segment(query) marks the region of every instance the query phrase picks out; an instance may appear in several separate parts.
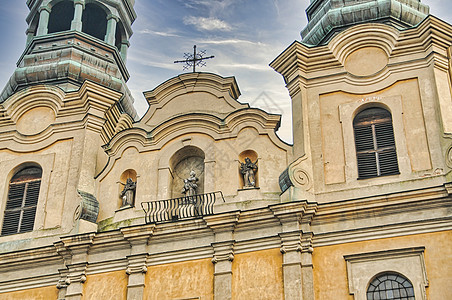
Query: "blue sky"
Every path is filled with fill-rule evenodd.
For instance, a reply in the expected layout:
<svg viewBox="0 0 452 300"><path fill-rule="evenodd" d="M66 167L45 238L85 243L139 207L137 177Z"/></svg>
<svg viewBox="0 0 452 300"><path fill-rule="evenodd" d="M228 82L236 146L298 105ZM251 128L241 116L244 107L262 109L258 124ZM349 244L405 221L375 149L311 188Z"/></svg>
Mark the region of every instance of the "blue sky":
<svg viewBox="0 0 452 300"><path fill-rule="evenodd" d="M273 59L295 40L300 40L300 32L307 23L305 12L310 0L143 0L136 0L135 9L138 15L133 27L134 34L131 39L127 65L131 76L128 85L135 99L135 106L140 116L147 110L147 104L142 93L183 72L181 64L173 64L174 60L183 59L184 52L191 52L194 44L201 50L206 50L206 55L215 55L215 58L207 61L207 65L198 71L212 72L224 76L236 76L242 95L238 100L264 109L270 112L283 114L282 125L278 133L283 140L291 142L290 99L281 76L271 69L268 65ZM26 39L25 32L27 25L25 21L28 10L24 0L0 0L0 29L2 40L0 51L0 89L2 89L13 72L17 61L24 49ZM425 0L421 2L430 6L432 14L449 22L452 22L452 2L448 0Z"/></svg>

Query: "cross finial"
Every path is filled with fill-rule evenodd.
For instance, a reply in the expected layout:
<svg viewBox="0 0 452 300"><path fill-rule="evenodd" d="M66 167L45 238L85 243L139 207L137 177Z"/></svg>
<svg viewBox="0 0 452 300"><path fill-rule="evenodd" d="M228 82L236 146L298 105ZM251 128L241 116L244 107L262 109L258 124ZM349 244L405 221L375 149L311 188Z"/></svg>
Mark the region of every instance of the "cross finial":
<svg viewBox="0 0 452 300"><path fill-rule="evenodd" d="M185 60L174 61L174 63L185 63L184 67L183 65L183 70L186 70L192 67L193 68L193 72L196 72L196 66L197 66L201 67L206 65L206 64L204 60L210 59L215 57L214 56L204 57L206 51L205 50L198 52L197 53L196 46L195 44L193 48L194 49L193 54L189 53L184 53L184 56Z"/></svg>

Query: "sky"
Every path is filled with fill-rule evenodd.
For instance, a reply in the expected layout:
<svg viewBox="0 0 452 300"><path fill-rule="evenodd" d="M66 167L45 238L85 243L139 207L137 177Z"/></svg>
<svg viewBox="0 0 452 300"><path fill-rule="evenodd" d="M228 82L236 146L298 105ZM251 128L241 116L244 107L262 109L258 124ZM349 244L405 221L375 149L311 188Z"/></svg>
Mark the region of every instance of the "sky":
<svg viewBox="0 0 452 300"><path fill-rule="evenodd" d="M127 67L131 76L128 85L135 100L135 107L141 117L148 108L143 92L153 89L167 80L184 72L182 64L174 64L174 60L183 60L186 52L191 53L195 44L199 50L206 50L206 56L215 55L214 59L207 60L206 65L196 71L216 73L224 77L235 76L242 94L238 100L251 106L261 108L268 112L282 115L282 123L278 133L281 139L290 143L292 139L290 98L281 75L267 65L295 40L301 40L300 31L308 24L305 12L310 0L136 0L135 7L137 18L132 27L134 33L130 41L130 46L128 54ZM17 61L25 48L27 25L25 19L28 13L26 0L0 0L0 32L2 40L0 51L0 90L4 87L7 81L14 71ZM452 0L424 0L421 2L430 6L430 13L450 23L452 22Z"/></svg>

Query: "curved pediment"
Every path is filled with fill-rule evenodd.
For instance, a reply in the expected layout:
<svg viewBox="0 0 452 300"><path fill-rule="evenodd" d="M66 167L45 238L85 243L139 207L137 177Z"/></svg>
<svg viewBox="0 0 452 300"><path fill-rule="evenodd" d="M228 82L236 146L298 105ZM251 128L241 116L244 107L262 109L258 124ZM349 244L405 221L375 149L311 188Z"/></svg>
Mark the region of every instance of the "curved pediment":
<svg viewBox="0 0 452 300"><path fill-rule="evenodd" d="M260 134L268 135L273 142L281 148L285 147L284 143L277 136L275 132L279 127L281 115L269 114L262 110L254 108L249 108L235 111L222 118L213 115L202 113L195 113L176 116L156 126L151 132L140 126L140 123L135 123L134 128L124 130L115 135L103 148L109 156L118 156L123 150L132 145L137 148L139 152L146 151L159 150L169 141L183 135L197 133L209 136L214 140L236 138L239 132L245 128L253 128Z"/></svg>
<svg viewBox="0 0 452 300"><path fill-rule="evenodd" d="M203 113L213 115L222 118L234 111L250 107L237 101L240 92L234 77L229 77L225 78L215 74L209 73L185 73L168 80L152 90L144 93L146 99L150 106L148 110L140 122L154 128L154 127L176 116L184 115L192 113Z"/></svg>

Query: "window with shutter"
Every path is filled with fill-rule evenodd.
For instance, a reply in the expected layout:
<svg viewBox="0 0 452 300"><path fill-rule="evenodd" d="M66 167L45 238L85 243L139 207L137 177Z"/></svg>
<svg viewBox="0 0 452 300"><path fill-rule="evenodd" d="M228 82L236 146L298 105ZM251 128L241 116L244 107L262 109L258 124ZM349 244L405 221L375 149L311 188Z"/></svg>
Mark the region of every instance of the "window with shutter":
<svg viewBox="0 0 452 300"><path fill-rule="evenodd" d="M362 111L354 119L353 124L355 136L355 141L357 157L358 173L358 179L362 179L390 175L399 174L398 164L393 129L391 113L385 109L379 108L370 108Z"/></svg>
<svg viewBox="0 0 452 300"><path fill-rule="evenodd" d="M42 170L38 167L30 167L23 169L14 175L10 182L7 201L4 213L2 231L1 235L8 235L32 231L33 229L42 175Z"/></svg>

